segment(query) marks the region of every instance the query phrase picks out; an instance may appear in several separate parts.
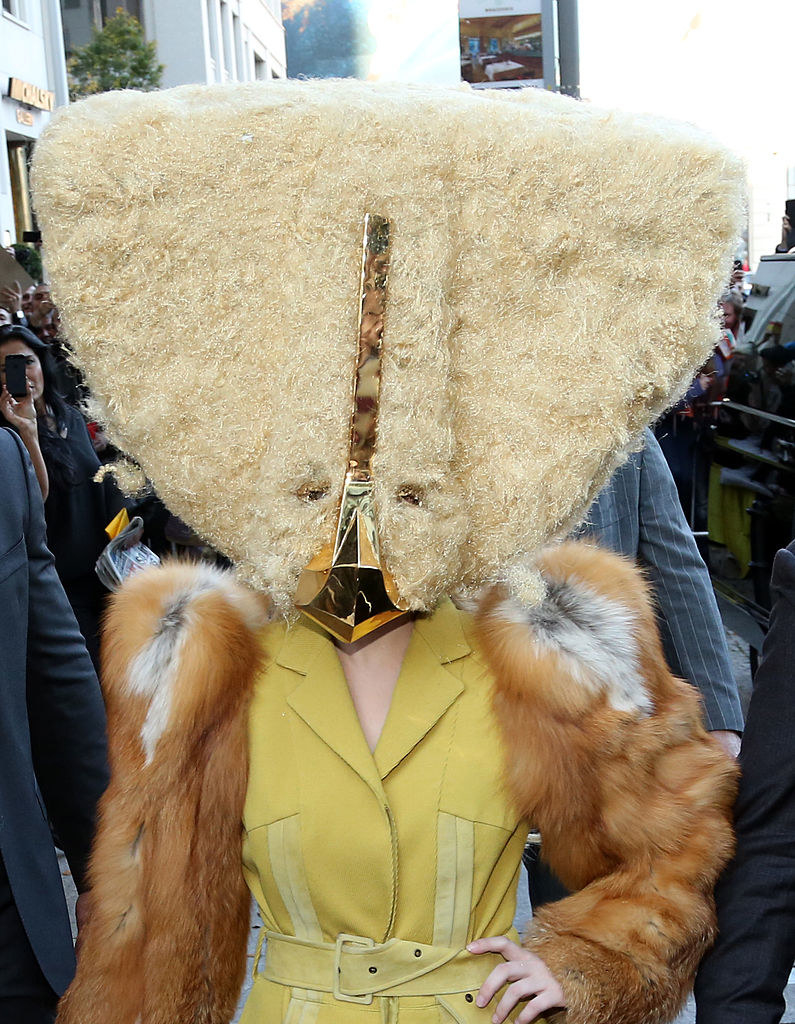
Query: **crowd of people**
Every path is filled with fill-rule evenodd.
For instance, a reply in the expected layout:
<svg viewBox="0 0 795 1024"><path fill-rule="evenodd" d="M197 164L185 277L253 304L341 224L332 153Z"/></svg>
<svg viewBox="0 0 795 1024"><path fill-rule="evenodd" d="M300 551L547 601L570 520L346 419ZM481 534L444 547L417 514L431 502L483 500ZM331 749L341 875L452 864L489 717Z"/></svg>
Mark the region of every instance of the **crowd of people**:
<svg viewBox="0 0 795 1024"><path fill-rule="evenodd" d="M17 770L38 781L58 843L66 850L79 890L85 887L85 866L94 807L106 781L103 715L92 665L98 674L100 624L105 598L93 567L107 540L105 529L125 503L109 477L95 479L108 445L99 424L88 422L80 408L86 393L61 334L60 317L46 283L0 290L0 424L14 433L0 430L0 454L7 491L0 520L0 547L11 550L18 534L23 535L30 584L5 643L25 649L27 664L15 654L16 686L27 677L27 724L20 718L9 725L23 749L29 732L31 758ZM720 618L706 570L683 511L697 507L694 449L704 418L712 416L712 402L729 394L744 304L738 276L721 300L725 332L711 360L701 371L683 402L657 430L660 442L647 430L642 448L616 474L594 504L578 534L640 563L654 590L668 665L700 691L708 728L732 757L739 755L743 719ZM795 907L770 898L771 889L792 887L792 856L782 838L793 837L792 786L770 793L772 781L795 777L792 743L792 638L795 633L795 547L777 560L774 584L778 598L741 755L744 775L738 807L739 852L717 891L721 939L705 965L697 987L699 1024L773 1024L782 1014L781 990L792 962ZM53 891L53 862L41 827L23 851L4 844L0 872L0 1019L9 1024L37 1024L52 1020L55 1000L65 990L73 970L59 896ZM529 856L531 902L536 906L563 895L559 883ZM5 386L5 358L11 354L25 357L27 394L12 396ZM769 958L753 919L769 903L778 925L768 934ZM42 857L40 871L49 881L34 900L25 857ZM39 812L16 801L19 826ZM161 531L163 510L152 500L152 529ZM5 759L3 793L17 781ZM774 858L759 875L753 857ZM43 937L52 915L57 918L54 937ZM7 580L0 578L0 596L10 599Z"/></svg>
<svg viewBox="0 0 795 1024"><path fill-rule="evenodd" d="M32 329L40 339L46 341L57 339L61 331L60 315L52 299L50 287L44 281L24 289L15 282L0 289L0 326L23 326Z"/></svg>
<svg viewBox="0 0 795 1024"><path fill-rule="evenodd" d="M713 354L697 375L683 400L660 419L654 429L672 472L686 517L698 540L700 551L712 570L733 579L748 577L753 586L752 598L764 609L770 610L769 583L774 553L792 539L792 515L790 509L795 499L791 469L795 440L795 337L788 326L791 315L778 299L770 316L757 307L767 293L765 285L747 306L750 289L746 274L738 260L731 284L719 303L723 332ZM782 235L788 234L788 218ZM764 332L758 330L764 316Z"/></svg>

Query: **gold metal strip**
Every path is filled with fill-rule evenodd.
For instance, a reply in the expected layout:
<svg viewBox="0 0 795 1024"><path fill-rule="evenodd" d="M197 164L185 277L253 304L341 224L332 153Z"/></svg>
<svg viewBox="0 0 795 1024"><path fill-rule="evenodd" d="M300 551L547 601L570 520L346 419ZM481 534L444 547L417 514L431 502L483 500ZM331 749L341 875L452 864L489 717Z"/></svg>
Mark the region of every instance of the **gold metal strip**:
<svg viewBox="0 0 795 1024"><path fill-rule="evenodd" d="M350 428L348 460L334 544L314 557L300 577L295 598L296 606L340 641L352 642L406 613L400 606L397 589L391 576L381 562L375 509L372 461L376 443L380 392L386 294L389 267L390 223L387 218L368 213L365 219L360 285L357 355Z"/></svg>
<svg viewBox="0 0 795 1024"><path fill-rule="evenodd" d="M390 222L384 217L368 214L365 219L360 291L360 305L358 327L358 348L349 444L349 470L356 480L371 480L371 461L375 448L380 392L383 339L389 264Z"/></svg>

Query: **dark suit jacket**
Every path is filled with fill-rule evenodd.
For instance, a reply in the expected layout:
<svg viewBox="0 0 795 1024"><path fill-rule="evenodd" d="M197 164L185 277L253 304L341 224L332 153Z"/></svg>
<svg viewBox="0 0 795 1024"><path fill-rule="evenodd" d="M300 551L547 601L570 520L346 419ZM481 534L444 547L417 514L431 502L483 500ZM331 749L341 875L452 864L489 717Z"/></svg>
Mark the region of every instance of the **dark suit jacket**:
<svg viewBox="0 0 795 1024"><path fill-rule="evenodd" d="M47 979L57 994L62 993L74 973L74 953L58 863L47 821L49 815L66 855L79 889L83 884L96 803L108 780L104 709L95 673L46 546L42 494L20 438L7 429L0 430L0 736L0 847L13 897L33 949Z"/></svg>
<svg viewBox="0 0 795 1024"><path fill-rule="evenodd" d="M795 958L795 542L774 559L771 588L774 604L751 699L740 757L742 774L735 812L737 853L716 887L719 934L717 944L701 965L696 985L697 1024L779 1024L786 1004L782 994Z"/></svg>
<svg viewBox="0 0 795 1024"><path fill-rule="evenodd" d="M644 431L645 447L631 457L613 476L590 509L585 523L576 534L640 562L653 586L666 659L672 671L697 687L702 695L708 729L743 731L742 711L725 638L725 634L709 576L681 508L673 478L653 433Z"/></svg>

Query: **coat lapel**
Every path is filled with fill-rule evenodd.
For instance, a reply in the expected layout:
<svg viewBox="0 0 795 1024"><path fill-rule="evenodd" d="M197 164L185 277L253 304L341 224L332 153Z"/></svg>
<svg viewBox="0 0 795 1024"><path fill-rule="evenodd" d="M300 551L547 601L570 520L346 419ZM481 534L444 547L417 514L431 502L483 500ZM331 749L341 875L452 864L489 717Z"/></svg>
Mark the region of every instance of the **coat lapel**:
<svg viewBox="0 0 795 1024"><path fill-rule="evenodd" d="M431 616L417 619L381 737L372 755L366 742L333 643L318 626L301 620L289 630L275 662L304 677L286 699L288 704L320 739L332 749L376 792L382 793L381 782L428 733L463 691L463 683L445 666L472 653L460 625L457 609L446 599Z"/></svg>
<svg viewBox="0 0 795 1024"><path fill-rule="evenodd" d="M300 620L288 633L284 644L276 659L279 665L301 674L304 678L287 697L288 704L305 723L374 790L382 796L382 788L375 764L361 728L333 642L320 628L311 623Z"/></svg>
<svg viewBox="0 0 795 1024"><path fill-rule="evenodd" d="M385 779L388 775L430 731L463 691L463 684L445 665L469 655L471 651L462 631L457 611L450 601L445 599L431 616L418 618L404 661L384 728L373 756L381 779Z"/></svg>

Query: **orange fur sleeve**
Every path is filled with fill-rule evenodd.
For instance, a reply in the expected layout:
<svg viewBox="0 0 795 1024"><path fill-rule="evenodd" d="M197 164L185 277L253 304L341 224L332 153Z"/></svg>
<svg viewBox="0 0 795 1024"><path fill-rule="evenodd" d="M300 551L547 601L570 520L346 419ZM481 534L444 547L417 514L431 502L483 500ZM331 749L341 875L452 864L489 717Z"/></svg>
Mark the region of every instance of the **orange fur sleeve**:
<svg viewBox="0 0 795 1024"><path fill-rule="evenodd" d="M241 870L242 811L247 778L247 709L260 657L256 633L264 617L258 598L234 584L229 576L203 566L175 564L134 576L114 598L103 637L103 687L107 704L112 777L100 806L99 824L89 872L91 912L83 929L76 977L59 1005L58 1024L169 1024L177 1020L226 1024L233 1014L243 977L250 901Z"/></svg>
<svg viewBox="0 0 795 1024"><path fill-rule="evenodd" d="M683 1004L699 961L714 936L712 886L732 850L730 819L737 770L702 727L698 697L692 687L670 675L663 656L649 594L636 568L626 560L586 544L567 543L546 553L540 564L548 594L541 606L523 608L498 589L487 594L477 618L480 639L496 678L495 707L506 742L508 783L520 806L542 833L542 854L574 895L538 911L524 943L542 958L559 981L567 998L567 1024L657 1024L672 1019Z"/></svg>

